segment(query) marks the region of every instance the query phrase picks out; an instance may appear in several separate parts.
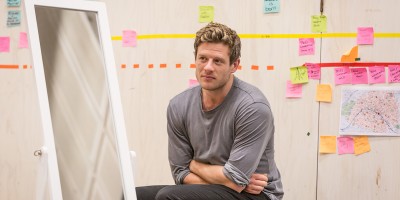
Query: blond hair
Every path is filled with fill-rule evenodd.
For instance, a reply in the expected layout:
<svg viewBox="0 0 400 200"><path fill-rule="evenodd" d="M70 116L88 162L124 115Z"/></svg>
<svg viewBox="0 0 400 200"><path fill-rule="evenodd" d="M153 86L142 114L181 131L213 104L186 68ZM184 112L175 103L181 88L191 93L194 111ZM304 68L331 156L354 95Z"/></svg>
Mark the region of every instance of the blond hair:
<svg viewBox="0 0 400 200"><path fill-rule="evenodd" d="M230 51L230 64L231 64L241 57L241 42L239 37L235 31L225 25L218 23L211 22L206 26L200 29L196 34L195 43L194 41L195 56L196 58L198 47L203 43L222 43L228 46Z"/></svg>

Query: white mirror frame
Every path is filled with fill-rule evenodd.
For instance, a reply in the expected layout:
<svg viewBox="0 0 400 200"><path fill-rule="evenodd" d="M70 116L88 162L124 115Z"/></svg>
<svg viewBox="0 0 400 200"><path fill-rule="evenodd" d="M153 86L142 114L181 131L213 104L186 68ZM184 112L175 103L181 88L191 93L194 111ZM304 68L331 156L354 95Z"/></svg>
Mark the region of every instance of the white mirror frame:
<svg viewBox="0 0 400 200"><path fill-rule="evenodd" d="M128 145L119 88L117 75L112 47L111 38L107 16L106 7L103 2L81 1L51 0L25 0L25 7L32 58L40 109L40 115L42 124L44 140L44 147L47 148L47 175L48 179L46 181L49 188L49 194L51 199L62 199L62 195L60 179L52 125L48 97L45 78L40 44L35 10L35 6L42 6L82 11L88 11L97 13L99 38L101 43L104 58L106 78L107 77L110 96L110 102L114 121L117 145L117 149L120 162L119 164L123 185L124 198L130 200L136 200L136 196L132 166L132 162Z"/></svg>

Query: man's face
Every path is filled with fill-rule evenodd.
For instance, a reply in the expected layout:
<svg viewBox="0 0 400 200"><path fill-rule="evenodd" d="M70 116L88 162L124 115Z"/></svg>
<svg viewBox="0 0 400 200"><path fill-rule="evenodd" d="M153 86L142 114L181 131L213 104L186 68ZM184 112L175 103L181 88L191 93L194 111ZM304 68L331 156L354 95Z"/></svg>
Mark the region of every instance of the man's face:
<svg viewBox="0 0 400 200"><path fill-rule="evenodd" d="M236 71L239 61L238 60L231 64L229 62L229 55L230 51L228 46L222 43L201 43L198 47L196 58L196 77L203 90L217 91L220 90L222 91L226 86L232 73Z"/></svg>

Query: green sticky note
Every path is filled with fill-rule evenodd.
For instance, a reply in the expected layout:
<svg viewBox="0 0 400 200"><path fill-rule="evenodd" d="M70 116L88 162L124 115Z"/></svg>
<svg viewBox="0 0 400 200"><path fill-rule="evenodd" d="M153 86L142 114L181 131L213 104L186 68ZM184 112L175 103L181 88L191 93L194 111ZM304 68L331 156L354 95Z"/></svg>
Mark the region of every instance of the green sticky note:
<svg viewBox="0 0 400 200"><path fill-rule="evenodd" d="M19 7L20 5L20 0L7 0L7 6L10 7Z"/></svg>
<svg viewBox="0 0 400 200"><path fill-rule="evenodd" d="M214 21L214 7L212 6L199 6L199 22L201 23L210 22Z"/></svg>
<svg viewBox="0 0 400 200"><path fill-rule="evenodd" d="M292 84L308 83L308 72L307 67L303 66L298 66L300 67L294 67L290 68L290 77Z"/></svg>
<svg viewBox="0 0 400 200"><path fill-rule="evenodd" d="M313 15L315 16L311 16L311 28L313 33L315 33L326 32L327 28L327 17L323 15Z"/></svg>
<svg viewBox="0 0 400 200"><path fill-rule="evenodd" d="M10 27L19 26L21 23L21 12L18 10L10 10L9 12L8 10L7 22L7 26Z"/></svg>

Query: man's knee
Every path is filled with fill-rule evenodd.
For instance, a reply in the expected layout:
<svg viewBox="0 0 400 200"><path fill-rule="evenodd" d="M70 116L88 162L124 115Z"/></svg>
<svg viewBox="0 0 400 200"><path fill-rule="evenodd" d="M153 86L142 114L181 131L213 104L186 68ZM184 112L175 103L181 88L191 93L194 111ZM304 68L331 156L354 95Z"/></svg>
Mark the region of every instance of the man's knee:
<svg viewBox="0 0 400 200"><path fill-rule="evenodd" d="M180 198L177 198L176 193L176 187L172 186L167 186L158 191L158 192L155 198L157 200L177 200Z"/></svg>

